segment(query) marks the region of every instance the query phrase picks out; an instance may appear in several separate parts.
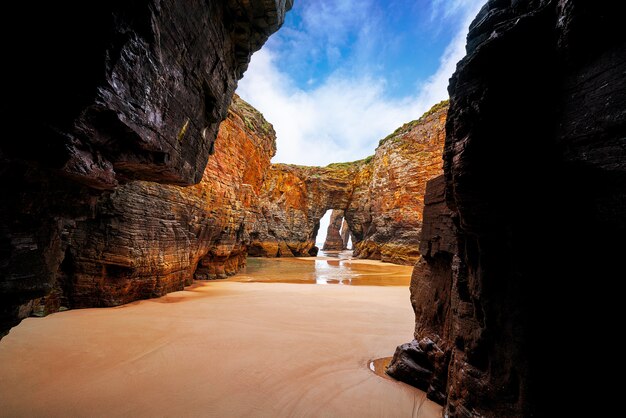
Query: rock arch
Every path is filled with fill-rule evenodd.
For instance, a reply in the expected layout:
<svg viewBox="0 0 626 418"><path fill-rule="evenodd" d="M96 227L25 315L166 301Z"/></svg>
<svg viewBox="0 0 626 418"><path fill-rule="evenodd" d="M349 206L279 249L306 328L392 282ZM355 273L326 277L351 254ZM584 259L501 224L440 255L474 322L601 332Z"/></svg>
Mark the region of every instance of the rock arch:
<svg viewBox="0 0 626 418"><path fill-rule="evenodd" d="M332 164L326 167L312 167L282 164L274 164L268 171L260 196L262 209L259 217L255 217L246 225L250 238L248 248L249 254L255 256L304 256L317 254L315 240L320 226L319 221L329 209L346 210L351 202L351 198L358 183L355 179L366 162L362 160L345 164Z"/></svg>
<svg viewBox="0 0 626 418"><path fill-rule="evenodd" d="M424 197L426 182L442 173L442 160L447 102L442 102L427 112L419 119L406 124L381 141L373 156L353 162L331 164L325 167L316 167L281 164L273 164L268 171L260 194L261 216L249 218L246 228L249 237L248 252L254 256L306 256L316 254L315 240L322 216L330 209L342 211L351 231L356 256L411 265L418 259Z"/></svg>
<svg viewBox="0 0 626 418"><path fill-rule="evenodd" d="M328 209L342 209L352 232L356 255L412 264L417 250L425 181L441 172L441 157L446 106L438 106L419 120L407 124L382 141L374 156L356 162L332 164L326 167L309 167L269 163L275 151L275 134L273 128L252 106L235 97L216 141L214 152L198 185L183 187L138 181L121 186L113 193L99 197L95 203L96 211L91 218L75 223L67 248L62 275L51 283L52 292L47 296L29 301L25 310L46 314L65 307L113 306L181 289L195 279L222 278L235 273L245 264L246 254L277 257L312 255L316 253L315 240L321 218Z"/></svg>

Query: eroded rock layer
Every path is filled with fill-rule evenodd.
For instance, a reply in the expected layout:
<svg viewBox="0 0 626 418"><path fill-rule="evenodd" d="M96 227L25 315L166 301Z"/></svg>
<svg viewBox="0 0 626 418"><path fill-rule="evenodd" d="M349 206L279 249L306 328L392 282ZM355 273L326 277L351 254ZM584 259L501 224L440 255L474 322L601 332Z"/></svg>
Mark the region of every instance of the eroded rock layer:
<svg viewBox="0 0 626 418"><path fill-rule="evenodd" d="M248 249L251 254L271 256L314 255L317 250L314 244L320 218L328 208L345 207L352 211L347 220L359 232L367 229L358 222L368 216L356 208L369 208L363 200L353 200L354 195L377 202L376 191L370 188L376 161L383 161L388 154L355 163L333 164L325 168L275 165L270 168L270 159L275 151L275 134L271 126L256 110L236 96L228 117L221 125L212 155L199 185L183 187L136 181L120 186L114 192L95 199L93 217L77 222L71 234L51 295L33 301L30 305L35 314L42 315L59 309L98 306L113 306L139 299L153 297L181 289L193 279L223 278L238 271L244 264ZM335 244L338 250L344 249L340 231L344 212L336 209L333 221Z"/></svg>
<svg viewBox="0 0 626 418"><path fill-rule="evenodd" d="M420 369L406 374L445 403L445 414L450 417L607 416L614 413L612 401L607 414L602 399L612 399L612 390L597 379L596 371L612 368L612 355L593 356L591 361L582 360L580 343L584 335L605 336L613 333L620 303L614 278L621 269L626 223L626 39L617 2L552 1L489 1L470 27L466 56L459 64L449 88L451 98L446 129L445 177L429 184L422 241L424 261L415 268L411 291L416 315L415 342L398 350L396 369L412 368L411 359L419 359ZM572 399L572 393L583 393L595 403Z"/></svg>
<svg viewBox="0 0 626 418"><path fill-rule="evenodd" d="M332 164L326 167L311 167L281 164L273 164L268 172L260 195L262 216L250 219L247 227L250 237L249 254L255 256L277 257L306 256L317 254L318 249L315 245L320 220L327 210L345 208L349 205L359 172L366 161L359 161L354 163L340 164Z"/></svg>
<svg viewBox="0 0 626 418"><path fill-rule="evenodd" d="M352 234L349 228L349 226L345 218L344 217L342 224L340 233L342 241L342 246L344 250L348 249L352 249L350 248L349 247L350 239L352 238Z"/></svg>
<svg viewBox="0 0 626 418"><path fill-rule="evenodd" d="M245 221L257 211L259 206L258 195L275 149L275 134L273 128L254 108L235 96L226 120L221 124L214 151L205 169L202 181L196 186L183 187L138 181L121 186L113 193L97 200L95 218L78 223L73 234L62 265L63 273L59 278L52 295L36 302L35 313L43 314L56 310L61 306L69 308L118 305L139 299L159 296L172 291L181 290L195 278L202 279L224 278L236 272L245 264L246 252Z"/></svg>
<svg viewBox="0 0 626 418"><path fill-rule="evenodd" d="M442 173L442 161L441 157L445 136L445 125L448 106L447 101L434 106L419 119L406 124L381 141L370 164L371 173L360 188L364 191L356 190L353 202L346 212L347 219L354 218L358 219L354 226L350 223L351 229L357 238L354 244L354 253L356 257L379 259L383 261L410 265L415 263L419 256L419 245L422 222L423 204L426 182Z"/></svg>
<svg viewBox="0 0 626 418"><path fill-rule="evenodd" d="M442 154L445 132L447 102L442 102L431 109L419 119L404 125L382 141L373 156L350 163L338 163L323 167L308 167L279 164L272 165L261 198L264 217L248 227L254 237L250 251L251 255L277 256L308 255L316 252L315 241L321 218L329 208L343 211L352 237L356 256L403 264L413 264L419 256L419 238L421 229L423 204L426 181L442 173ZM333 235L337 247L343 246L342 237ZM339 220L336 229L338 234L341 225Z"/></svg>
<svg viewBox="0 0 626 418"><path fill-rule="evenodd" d="M103 191L110 191L129 180L147 180L164 183L187 185L200 181L209 155L213 150L219 124L224 118L238 79L242 76L250 57L281 24L292 0L272 0L241 2L236 0L202 1L120 1L78 4L18 4L7 16L23 16L28 36L15 36L12 25L1 25L3 38L7 40L5 53L15 64L6 68L7 85L3 93L1 114L6 140L0 141L0 180L4 193L0 210L0 337L25 314L18 309L26 302L49 293L58 277L67 274L64 262L76 225L101 213L99 206Z"/></svg>

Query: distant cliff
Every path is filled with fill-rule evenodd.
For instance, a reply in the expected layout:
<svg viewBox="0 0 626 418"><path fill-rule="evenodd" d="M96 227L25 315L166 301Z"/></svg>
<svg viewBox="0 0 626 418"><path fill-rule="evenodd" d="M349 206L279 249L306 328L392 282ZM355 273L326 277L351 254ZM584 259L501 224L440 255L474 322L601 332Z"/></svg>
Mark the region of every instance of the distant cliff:
<svg viewBox="0 0 626 418"><path fill-rule="evenodd" d="M344 218L344 211L342 210L333 209L331 212L329 223L325 240L322 250L327 251L341 251L347 249L347 238L344 243L344 238L345 234L350 234L347 224ZM345 225L346 231L342 231L342 226Z"/></svg>
<svg viewBox="0 0 626 418"><path fill-rule="evenodd" d="M442 173L442 156L445 133L447 102L442 102L434 107L417 120L406 124L381 141L373 156L355 162L330 164L326 167L312 167L278 164L272 165L261 195L261 203L264 217L247 226L253 239L250 246L250 255L277 256L309 255L316 253L315 240L319 227L319 221L328 209L342 210L354 240L355 255L362 258L370 258L403 264L412 264L419 258L419 238L421 229L424 193L427 181Z"/></svg>
<svg viewBox="0 0 626 418"><path fill-rule="evenodd" d="M260 218L251 218L246 228L250 237L248 249L251 256L282 257L303 256L316 255L318 248L314 245L319 228L319 222L327 210L334 208L340 209L348 207L361 168L365 165L365 160L352 163L342 164L332 164L326 167L313 167L283 164L273 164L269 170L260 195Z"/></svg>

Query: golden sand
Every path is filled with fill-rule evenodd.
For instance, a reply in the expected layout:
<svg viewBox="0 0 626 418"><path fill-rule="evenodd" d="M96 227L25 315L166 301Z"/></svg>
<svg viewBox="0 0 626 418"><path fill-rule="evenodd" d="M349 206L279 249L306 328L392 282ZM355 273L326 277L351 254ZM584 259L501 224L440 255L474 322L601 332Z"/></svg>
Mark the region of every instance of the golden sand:
<svg viewBox="0 0 626 418"><path fill-rule="evenodd" d="M442 413L439 406L425 399L424 393L407 385L378 376L369 369L370 360L391 355L396 346L411 339L414 322L407 287L355 286L323 286L307 284L221 282L201 282L184 291L172 293L162 298L138 302L116 308L74 310L40 318L28 318L0 342L0 417L185 417L192 416L215 417L437 417Z"/></svg>

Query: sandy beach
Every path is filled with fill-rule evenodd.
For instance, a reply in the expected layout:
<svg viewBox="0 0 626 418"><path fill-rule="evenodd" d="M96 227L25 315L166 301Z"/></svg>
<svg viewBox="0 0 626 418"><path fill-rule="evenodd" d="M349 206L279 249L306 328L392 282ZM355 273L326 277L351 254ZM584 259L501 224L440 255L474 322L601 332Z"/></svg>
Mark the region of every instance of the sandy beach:
<svg viewBox="0 0 626 418"><path fill-rule="evenodd" d="M440 417L441 407L425 399L424 393L407 385L377 376L368 368L369 360L392 355L395 346L411 339L414 317L408 300L409 292L406 286L323 286L311 284L245 283L224 281L198 283L184 291L115 308L75 310L26 320L0 342L0 416L5 417L131 417L166 417L195 416L218 417Z"/></svg>
<svg viewBox="0 0 626 418"><path fill-rule="evenodd" d="M322 257L264 259L262 258L248 258L248 266L241 272L227 280L240 282L285 283L364 286L402 286L408 288L413 267L386 263L376 260L340 259L336 257Z"/></svg>

